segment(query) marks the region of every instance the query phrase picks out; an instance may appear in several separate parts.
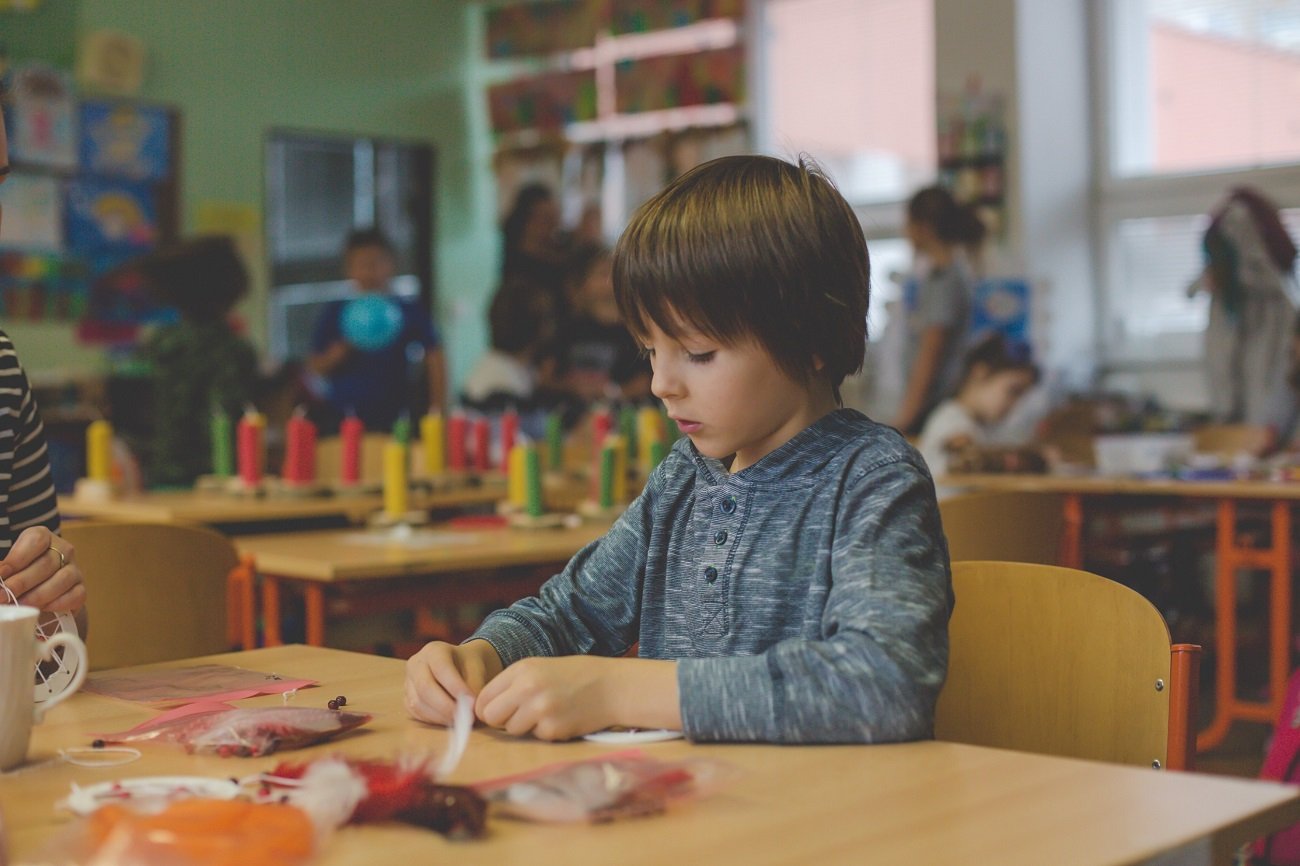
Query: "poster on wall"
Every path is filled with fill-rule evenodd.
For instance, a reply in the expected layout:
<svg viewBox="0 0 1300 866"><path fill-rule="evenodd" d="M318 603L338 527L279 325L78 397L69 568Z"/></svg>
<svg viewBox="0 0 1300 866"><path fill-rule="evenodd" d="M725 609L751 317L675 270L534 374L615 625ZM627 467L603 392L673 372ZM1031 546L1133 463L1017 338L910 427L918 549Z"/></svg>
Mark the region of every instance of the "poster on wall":
<svg viewBox="0 0 1300 866"><path fill-rule="evenodd" d="M88 286L86 267L82 260L57 253L10 249L0 249L0 318L11 321L75 321L85 313Z"/></svg>
<svg viewBox="0 0 1300 866"><path fill-rule="evenodd" d="M1021 277L984 278L975 286L971 328L972 336L996 331L1011 339L1024 342L1030 340L1029 323L1031 288L1029 281Z"/></svg>
<svg viewBox="0 0 1300 866"><path fill-rule="evenodd" d="M80 163L83 171L105 176L157 181L167 179L171 169L169 112L161 108L121 102L85 101L80 106Z"/></svg>
<svg viewBox="0 0 1300 866"><path fill-rule="evenodd" d="M489 90L489 106L492 128L496 134L526 130L539 130L545 132L560 132L566 124L593 120L596 116L596 84L594 71L585 70L545 75L492 86Z"/></svg>
<svg viewBox="0 0 1300 866"><path fill-rule="evenodd" d="M617 112L634 113L690 106L730 103L740 105L744 99L744 53L742 45L727 48L688 54L654 56L617 64L615 81Z"/></svg>
<svg viewBox="0 0 1300 866"><path fill-rule="evenodd" d="M67 235L69 246L78 253L106 250L145 251L156 242L159 234L153 189L149 185L131 181L82 176L69 182L67 197Z"/></svg>
<svg viewBox="0 0 1300 866"><path fill-rule="evenodd" d="M704 20L727 18L740 19L744 13L744 0L611 0L611 27L614 34L640 33L687 26Z"/></svg>
<svg viewBox="0 0 1300 866"><path fill-rule="evenodd" d="M60 251L63 245L63 223L61 185L59 178L48 175L14 171L6 183L0 185L0 204L4 217L0 222L0 246L25 248L40 251Z"/></svg>
<svg viewBox="0 0 1300 866"><path fill-rule="evenodd" d="M76 104L70 75L47 66L33 64L17 68L13 73L6 119L10 157L14 163L65 170L75 169L77 165L76 124Z"/></svg>
<svg viewBox="0 0 1300 866"><path fill-rule="evenodd" d="M487 14L487 55L495 59L562 52L592 46L598 27L603 23L604 0L545 0L545 2L519 3L490 9Z"/></svg>

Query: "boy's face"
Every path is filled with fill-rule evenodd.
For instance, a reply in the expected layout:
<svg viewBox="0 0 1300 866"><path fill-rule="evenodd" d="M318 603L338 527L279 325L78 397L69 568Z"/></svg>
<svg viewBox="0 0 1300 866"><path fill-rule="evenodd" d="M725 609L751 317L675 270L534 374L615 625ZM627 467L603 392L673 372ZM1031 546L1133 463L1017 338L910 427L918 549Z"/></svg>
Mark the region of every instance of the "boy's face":
<svg viewBox="0 0 1300 866"><path fill-rule="evenodd" d="M346 277L356 285L362 292L374 292L385 291L395 274L395 263L391 253L379 246L365 246L356 248L347 254L345 262Z"/></svg>
<svg viewBox="0 0 1300 866"><path fill-rule="evenodd" d="M649 351L653 374L651 388L681 429L705 456L721 459L733 454L732 473L750 466L794 436L828 410L810 384L792 380L762 347L751 341L726 346L688 328L675 340L650 322L650 333L643 343Z"/></svg>

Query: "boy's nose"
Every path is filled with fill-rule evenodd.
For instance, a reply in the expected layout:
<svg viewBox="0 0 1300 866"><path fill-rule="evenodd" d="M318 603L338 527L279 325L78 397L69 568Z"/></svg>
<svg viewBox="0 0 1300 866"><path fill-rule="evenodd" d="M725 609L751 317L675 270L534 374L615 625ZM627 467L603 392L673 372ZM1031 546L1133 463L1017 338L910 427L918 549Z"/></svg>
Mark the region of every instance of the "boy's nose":
<svg viewBox="0 0 1300 866"><path fill-rule="evenodd" d="M653 395L661 400L665 400L673 398L680 397L680 380L675 376L670 375L666 365L659 364L652 369L651 391Z"/></svg>

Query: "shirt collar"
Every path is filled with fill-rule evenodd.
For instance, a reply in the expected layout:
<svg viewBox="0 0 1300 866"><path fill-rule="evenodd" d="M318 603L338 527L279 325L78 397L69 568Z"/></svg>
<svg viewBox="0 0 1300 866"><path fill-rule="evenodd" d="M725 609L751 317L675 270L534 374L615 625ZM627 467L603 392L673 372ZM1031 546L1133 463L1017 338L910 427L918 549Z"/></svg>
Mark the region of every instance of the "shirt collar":
<svg viewBox="0 0 1300 866"><path fill-rule="evenodd" d="M730 480L743 483L768 483L793 481L816 473L847 443L861 434L867 418L856 410L841 408L828 413L750 466L733 475L729 473L723 461L701 455L693 442L687 441L687 445L698 469L711 484L720 484Z"/></svg>

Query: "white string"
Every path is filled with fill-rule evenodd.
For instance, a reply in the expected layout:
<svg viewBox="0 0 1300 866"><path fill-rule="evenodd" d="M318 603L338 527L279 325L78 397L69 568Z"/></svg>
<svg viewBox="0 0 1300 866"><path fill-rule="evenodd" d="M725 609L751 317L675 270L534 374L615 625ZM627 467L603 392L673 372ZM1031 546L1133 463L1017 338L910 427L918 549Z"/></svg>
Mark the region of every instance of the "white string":
<svg viewBox="0 0 1300 866"><path fill-rule="evenodd" d="M79 767L90 768L114 767L132 763L141 758L141 751L128 747L81 748L59 749L59 755L65 762Z"/></svg>
<svg viewBox="0 0 1300 866"><path fill-rule="evenodd" d="M435 778L442 779L453 773L465 752L474 723L474 696L462 695L458 699L448 749L444 754L437 770Z"/></svg>

